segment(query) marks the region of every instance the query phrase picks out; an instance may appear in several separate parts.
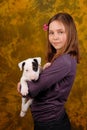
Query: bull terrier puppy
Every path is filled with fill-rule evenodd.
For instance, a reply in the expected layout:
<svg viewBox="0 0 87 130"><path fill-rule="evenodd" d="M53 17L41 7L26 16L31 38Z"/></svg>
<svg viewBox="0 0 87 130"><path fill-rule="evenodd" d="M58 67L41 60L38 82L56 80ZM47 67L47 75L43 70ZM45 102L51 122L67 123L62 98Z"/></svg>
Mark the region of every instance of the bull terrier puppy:
<svg viewBox="0 0 87 130"><path fill-rule="evenodd" d="M41 72L41 58L40 57L36 57L34 58L30 58L23 61L18 64L19 67L22 72L23 69L23 73L21 79L20 78L21 90L20 91L23 96L22 97L21 111L20 114L21 117L24 117L30 105L32 104L33 100L34 99L30 98L28 99L26 95L29 93L28 90L27 80L28 81L34 81L38 80L40 72Z"/></svg>

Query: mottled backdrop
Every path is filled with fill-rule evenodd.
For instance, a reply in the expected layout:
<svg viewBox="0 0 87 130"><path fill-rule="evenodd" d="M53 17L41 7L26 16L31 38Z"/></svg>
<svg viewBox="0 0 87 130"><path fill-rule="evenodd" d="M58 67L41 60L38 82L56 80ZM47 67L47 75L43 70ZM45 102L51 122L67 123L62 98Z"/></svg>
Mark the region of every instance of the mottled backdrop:
<svg viewBox="0 0 87 130"><path fill-rule="evenodd" d="M66 107L68 113L72 124L72 130L87 130L87 0L0 0L0 130L33 130L33 123L32 116L30 110L29 110L27 115L23 118L20 118L19 116L21 101L21 97L18 93L16 89L17 87L17 83L19 80L21 75L21 71L20 73L17 63L27 58L37 56L41 56L42 58L42 66L45 62L46 44L46 32L43 31L43 24L48 22L48 19L56 13L61 12L61 11L70 13L73 17L76 23L78 34L80 46L81 59L81 63L78 66L76 79L71 93L70 94Z"/></svg>

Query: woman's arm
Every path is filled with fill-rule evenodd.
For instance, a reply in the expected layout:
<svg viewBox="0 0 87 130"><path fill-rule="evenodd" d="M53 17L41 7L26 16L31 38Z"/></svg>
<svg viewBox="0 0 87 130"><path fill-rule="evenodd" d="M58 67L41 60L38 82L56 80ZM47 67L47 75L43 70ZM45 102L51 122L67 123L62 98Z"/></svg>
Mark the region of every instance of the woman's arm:
<svg viewBox="0 0 87 130"><path fill-rule="evenodd" d="M49 88L54 84L55 84L61 80L66 76L67 76L67 75L70 71L70 66L71 66L69 57L65 56L67 55L62 55L64 56L61 56L54 61L47 69L43 70L43 71L40 76L39 80L35 82L28 82L29 92L31 97L33 97L37 96L39 92L43 91Z"/></svg>

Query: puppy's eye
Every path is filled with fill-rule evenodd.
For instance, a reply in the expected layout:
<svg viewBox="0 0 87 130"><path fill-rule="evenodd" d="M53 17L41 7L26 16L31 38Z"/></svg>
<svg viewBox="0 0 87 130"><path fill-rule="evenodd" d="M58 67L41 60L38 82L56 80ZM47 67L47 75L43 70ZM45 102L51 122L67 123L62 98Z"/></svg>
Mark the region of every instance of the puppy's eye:
<svg viewBox="0 0 87 130"><path fill-rule="evenodd" d="M28 70L24 70L27 72L28 72Z"/></svg>
<svg viewBox="0 0 87 130"><path fill-rule="evenodd" d="M35 72L38 70L38 63L37 59L34 59L32 63L32 67Z"/></svg>

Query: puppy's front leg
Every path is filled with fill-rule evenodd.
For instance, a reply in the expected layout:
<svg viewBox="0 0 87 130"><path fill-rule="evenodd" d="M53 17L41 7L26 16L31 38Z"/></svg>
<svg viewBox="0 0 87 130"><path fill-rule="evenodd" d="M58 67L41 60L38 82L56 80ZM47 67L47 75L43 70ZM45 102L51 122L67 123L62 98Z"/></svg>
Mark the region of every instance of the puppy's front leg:
<svg viewBox="0 0 87 130"><path fill-rule="evenodd" d="M28 94L28 88L26 80L25 81L24 77L22 77L20 83L21 81L21 93L24 97L25 96Z"/></svg>

